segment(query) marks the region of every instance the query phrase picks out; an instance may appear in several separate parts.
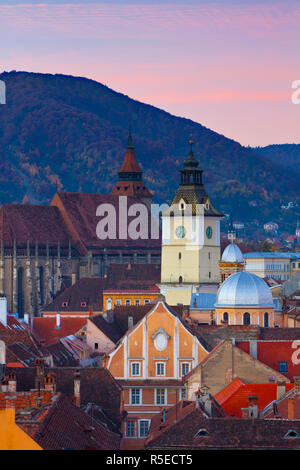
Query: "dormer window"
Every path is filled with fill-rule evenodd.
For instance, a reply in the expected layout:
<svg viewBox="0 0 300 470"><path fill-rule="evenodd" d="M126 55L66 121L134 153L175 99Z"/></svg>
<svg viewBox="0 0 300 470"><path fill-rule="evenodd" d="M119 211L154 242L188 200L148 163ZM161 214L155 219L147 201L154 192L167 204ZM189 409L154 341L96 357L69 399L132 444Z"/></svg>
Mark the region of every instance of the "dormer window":
<svg viewBox="0 0 300 470"><path fill-rule="evenodd" d="M80 302L82 303L80 304L82 308L86 308L87 304L87 303L83 301L84 302Z"/></svg>
<svg viewBox="0 0 300 470"><path fill-rule="evenodd" d="M285 434L284 438L300 438L300 436L297 431L296 431L292 429L291 429Z"/></svg>
<svg viewBox="0 0 300 470"><path fill-rule="evenodd" d="M209 437L209 434L207 430L205 429L201 429L197 432L196 437Z"/></svg>
<svg viewBox="0 0 300 470"><path fill-rule="evenodd" d="M67 301L63 301L62 303L62 307L68 307L68 302Z"/></svg>

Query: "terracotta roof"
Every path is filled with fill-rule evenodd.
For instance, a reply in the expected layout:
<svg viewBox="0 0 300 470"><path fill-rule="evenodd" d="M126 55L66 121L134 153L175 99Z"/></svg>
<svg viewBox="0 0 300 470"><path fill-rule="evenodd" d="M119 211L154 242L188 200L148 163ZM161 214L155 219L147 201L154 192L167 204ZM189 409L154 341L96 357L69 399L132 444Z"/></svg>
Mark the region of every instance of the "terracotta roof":
<svg viewBox="0 0 300 470"><path fill-rule="evenodd" d="M32 332L38 340L44 340L47 346L58 342L59 339L67 336L71 334L77 334L86 324L88 318L77 318L65 317L61 316L60 323L60 328L56 329L56 318L54 317L44 318L46 317L37 317L33 318L33 330Z"/></svg>
<svg viewBox="0 0 300 470"><path fill-rule="evenodd" d="M156 434L152 438L150 429L149 437L146 441L146 449L224 449L288 449L299 448L299 439L285 437L291 429L300 435L300 420L261 419L215 418L205 419L198 407L177 422Z"/></svg>
<svg viewBox="0 0 300 470"><path fill-rule="evenodd" d="M36 389L35 391L17 392L0 392L0 409L5 409L9 407L12 407L18 410L29 407L35 407L36 403L35 399L38 395L38 391ZM54 393L50 390L40 390L41 403L47 403L53 397Z"/></svg>
<svg viewBox="0 0 300 470"><path fill-rule="evenodd" d="M300 328L260 328L259 331L259 339L262 340L295 340L300 339Z"/></svg>
<svg viewBox="0 0 300 470"><path fill-rule="evenodd" d="M123 335L125 333L120 328L116 322L109 323L104 319L103 315L100 314L89 318L90 321L109 338L112 342L116 344Z"/></svg>
<svg viewBox="0 0 300 470"><path fill-rule="evenodd" d="M70 234L59 211L56 207L37 205L9 204L4 204L0 209L0 238L3 237L4 247L12 247L15 239L18 246L26 247L28 239L32 245L35 245L36 241L41 245L45 246L48 240L49 246L57 246L58 240L61 246L69 247Z"/></svg>
<svg viewBox="0 0 300 470"><path fill-rule="evenodd" d="M47 348L50 354L52 355L54 367L75 367L79 365L78 361L74 358L70 351L59 341L59 342L49 345Z"/></svg>
<svg viewBox="0 0 300 470"><path fill-rule="evenodd" d="M105 290L109 290L111 289L116 290L120 289L121 290L157 290L159 293L159 288L154 285L160 282L161 268L159 264L126 264L110 263L105 284Z"/></svg>
<svg viewBox="0 0 300 470"><path fill-rule="evenodd" d="M56 391L62 393L71 399L74 394L74 372L78 370L80 373L81 389L80 387L81 402L82 406L92 403L101 407L106 416L115 424L115 428L118 428L120 417L121 387L107 369L101 368L65 367L52 368L44 367L45 374L49 373L55 373L56 377ZM35 378L36 372L35 368L21 368L14 370L17 380L17 391L26 391L35 388ZM6 375L12 370L6 367Z"/></svg>
<svg viewBox="0 0 300 470"><path fill-rule="evenodd" d="M103 307L103 290L105 282L105 278L93 277L90 278L82 278L74 284L66 289L54 299L55 300L43 308L43 312L60 312L63 316L64 312L88 313L91 306L93 312L101 312Z"/></svg>
<svg viewBox="0 0 300 470"><path fill-rule="evenodd" d="M47 406L42 407L30 418L38 423L38 430L29 433L26 425L26 419L23 421L21 414L16 414L16 423L23 429L28 432L34 440L45 450L64 450L68 449L77 450L118 450L120 446L121 438L119 434L112 432L103 425L100 424L82 410L70 402L69 398L59 395Z"/></svg>
<svg viewBox="0 0 300 470"><path fill-rule="evenodd" d="M277 383L245 384L237 378L217 394L215 398L228 416L234 416L238 418L242 418L242 413L241 409L249 407L249 396L258 396L257 404L259 413L269 404L273 401L277 399ZM294 385L290 383L285 383L286 391L289 391Z"/></svg>
<svg viewBox="0 0 300 470"><path fill-rule="evenodd" d="M278 400L276 400L271 404L265 408L265 410L260 414L265 418L270 419L275 418L288 419L288 403L291 398L294 400L294 418L300 421L300 395L296 392L294 388L287 390L287 393ZM274 406L276 402L276 407Z"/></svg>
<svg viewBox="0 0 300 470"><path fill-rule="evenodd" d="M27 330L25 324L18 321L14 316L8 315L7 318L7 328L0 322L0 340L3 340L5 342L8 353L8 360L15 363L16 359L26 362L33 360L37 357L41 357L41 352L36 343L31 336Z"/></svg>
<svg viewBox="0 0 300 470"><path fill-rule="evenodd" d="M119 173L126 173L131 172L138 173L142 173L142 171L136 159L135 152L134 148L127 148L125 154L124 162L123 163L119 171Z"/></svg>

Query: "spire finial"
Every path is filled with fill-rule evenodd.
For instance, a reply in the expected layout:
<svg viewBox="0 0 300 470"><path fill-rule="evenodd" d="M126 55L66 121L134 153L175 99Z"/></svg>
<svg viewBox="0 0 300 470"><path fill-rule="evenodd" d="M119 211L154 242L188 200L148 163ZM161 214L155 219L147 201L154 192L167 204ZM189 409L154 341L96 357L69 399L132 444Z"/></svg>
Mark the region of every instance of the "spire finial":
<svg viewBox="0 0 300 470"><path fill-rule="evenodd" d="M129 123L129 127L128 142L127 148L133 148L132 130L132 125L131 120Z"/></svg>

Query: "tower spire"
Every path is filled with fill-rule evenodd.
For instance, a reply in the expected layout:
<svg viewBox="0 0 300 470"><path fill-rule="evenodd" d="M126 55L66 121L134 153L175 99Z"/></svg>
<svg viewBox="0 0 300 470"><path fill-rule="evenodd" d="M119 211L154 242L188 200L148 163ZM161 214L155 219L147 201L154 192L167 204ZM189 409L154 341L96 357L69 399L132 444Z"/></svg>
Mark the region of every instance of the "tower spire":
<svg viewBox="0 0 300 470"><path fill-rule="evenodd" d="M132 124L130 120L129 125L129 129L128 140L127 149L132 149L134 148L133 144L132 133Z"/></svg>

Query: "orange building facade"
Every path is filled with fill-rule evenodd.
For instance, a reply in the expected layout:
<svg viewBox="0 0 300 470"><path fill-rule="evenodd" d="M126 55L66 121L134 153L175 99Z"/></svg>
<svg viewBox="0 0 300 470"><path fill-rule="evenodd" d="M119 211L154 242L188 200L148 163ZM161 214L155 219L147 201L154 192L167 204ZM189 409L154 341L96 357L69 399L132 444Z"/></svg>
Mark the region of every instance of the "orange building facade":
<svg viewBox="0 0 300 470"><path fill-rule="evenodd" d="M176 314L160 299L138 324L126 333L115 350L106 356L105 361L106 366L110 372L119 382L123 386L122 399L122 406L124 414L123 427L123 449L135 449L142 448L150 426L152 416L175 404L185 397L185 389L181 379L204 358L208 353L204 347L199 341L187 328Z"/></svg>

